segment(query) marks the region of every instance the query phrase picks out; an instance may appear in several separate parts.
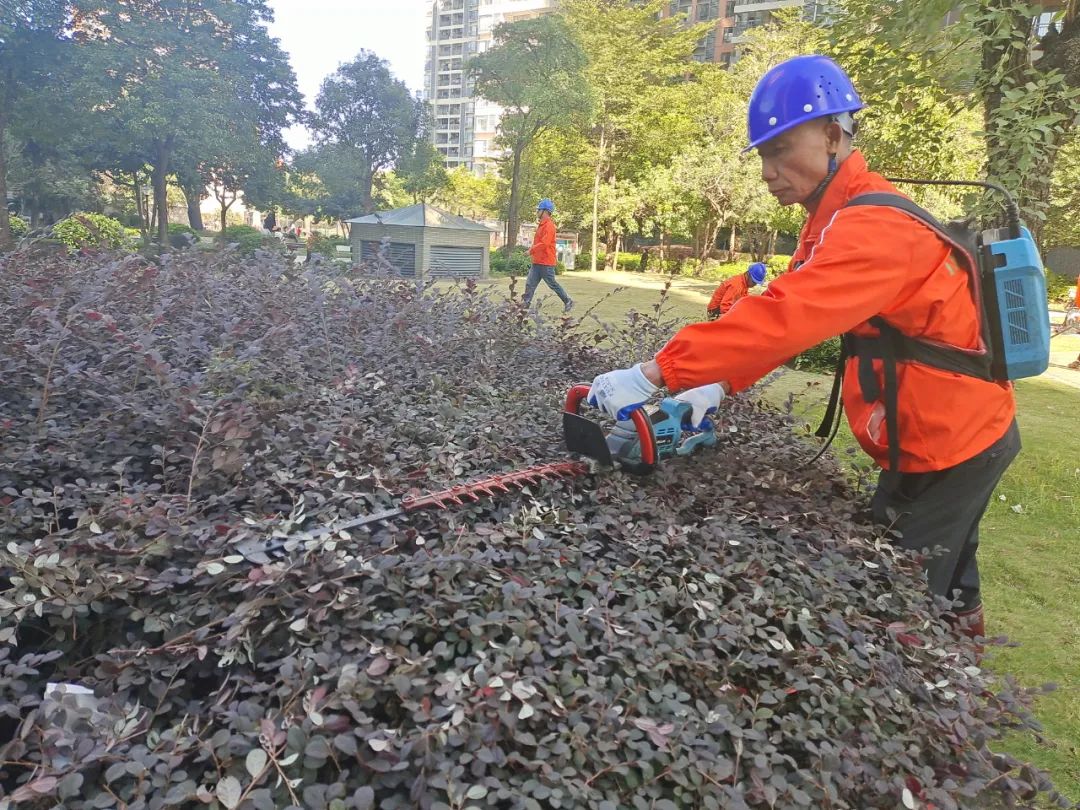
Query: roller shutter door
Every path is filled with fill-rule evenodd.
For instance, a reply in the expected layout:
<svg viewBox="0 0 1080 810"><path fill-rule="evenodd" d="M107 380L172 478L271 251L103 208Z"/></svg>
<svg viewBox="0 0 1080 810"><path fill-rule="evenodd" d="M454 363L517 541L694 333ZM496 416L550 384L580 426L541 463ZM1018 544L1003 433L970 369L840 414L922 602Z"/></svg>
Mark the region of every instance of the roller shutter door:
<svg viewBox="0 0 1080 810"><path fill-rule="evenodd" d="M386 258L394 268L401 276L414 277L416 264L416 246L411 243L404 243L390 242L387 247ZM363 240L361 244L361 261L366 264L374 263L378 256L382 243L374 240Z"/></svg>
<svg viewBox="0 0 1080 810"><path fill-rule="evenodd" d="M480 276L482 271L483 247L443 246L431 246L429 265L429 274L434 277L448 277L455 278Z"/></svg>

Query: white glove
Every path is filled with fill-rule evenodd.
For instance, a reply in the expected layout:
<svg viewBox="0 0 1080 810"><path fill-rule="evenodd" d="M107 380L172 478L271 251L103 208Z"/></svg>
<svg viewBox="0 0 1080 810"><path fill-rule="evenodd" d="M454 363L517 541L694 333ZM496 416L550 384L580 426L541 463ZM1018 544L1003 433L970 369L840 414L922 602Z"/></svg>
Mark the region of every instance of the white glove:
<svg viewBox="0 0 1080 810"><path fill-rule="evenodd" d="M685 402L692 406L692 421L695 428L699 430L705 429L705 419L707 415L715 412L725 397L724 388L719 384L711 384L683 391L674 398L678 401Z"/></svg>
<svg viewBox="0 0 1080 810"><path fill-rule="evenodd" d="M631 412L639 408L658 390L658 386L654 385L645 377L640 364L632 368L618 370L599 375L593 381L587 399L589 404L602 410L619 421L628 419Z"/></svg>

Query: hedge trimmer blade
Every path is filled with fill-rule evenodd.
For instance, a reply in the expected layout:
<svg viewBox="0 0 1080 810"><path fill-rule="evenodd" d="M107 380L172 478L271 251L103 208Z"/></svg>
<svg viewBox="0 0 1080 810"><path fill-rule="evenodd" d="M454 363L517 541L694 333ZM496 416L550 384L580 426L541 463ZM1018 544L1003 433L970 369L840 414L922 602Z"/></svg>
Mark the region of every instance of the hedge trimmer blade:
<svg viewBox="0 0 1080 810"><path fill-rule="evenodd" d="M546 480L577 477L586 474L589 470L589 465L581 462L562 462L543 465L493 476L428 494L403 498L400 505L400 511L407 512L434 507L446 508L452 504L461 505L467 501L474 502L478 501L484 496L492 497L499 493L504 493Z"/></svg>
<svg viewBox="0 0 1080 810"><path fill-rule="evenodd" d="M492 476L438 491L403 498L399 503L398 507L362 516L340 523L326 526L276 539L264 547L264 553L269 553L282 549L286 543L307 541L365 525L391 520L405 514L432 508L446 509L454 505L463 505L468 502L478 502L484 497L491 497L546 480L578 477L591 471L589 465L581 462L561 462L542 465Z"/></svg>

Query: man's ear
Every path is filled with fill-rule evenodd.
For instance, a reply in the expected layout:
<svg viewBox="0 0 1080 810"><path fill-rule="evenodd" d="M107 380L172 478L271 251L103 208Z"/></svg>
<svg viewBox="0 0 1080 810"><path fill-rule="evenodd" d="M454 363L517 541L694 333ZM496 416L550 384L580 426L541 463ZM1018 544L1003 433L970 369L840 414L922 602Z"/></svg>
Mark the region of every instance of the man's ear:
<svg viewBox="0 0 1080 810"><path fill-rule="evenodd" d="M845 134L840 124L834 121L827 121L825 131L827 146L830 154L835 154L839 152L841 148Z"/></svg>

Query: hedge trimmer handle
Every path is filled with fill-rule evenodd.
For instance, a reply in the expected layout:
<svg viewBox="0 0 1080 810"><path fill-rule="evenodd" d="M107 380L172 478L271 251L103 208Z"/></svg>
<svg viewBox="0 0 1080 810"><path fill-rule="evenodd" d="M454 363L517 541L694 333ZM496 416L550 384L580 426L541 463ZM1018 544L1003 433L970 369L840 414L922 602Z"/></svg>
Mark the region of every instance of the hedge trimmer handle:
<svg viewBox="0 0 1080 810"><path fill-rule="evenodd" d="M580 384L572 387L567 393L564 409L564 433L568 448L572 451L581 453L609 466L613 464L606 438L598 425L580 415L581 404L587 400L590 389L590 385ZM655 438L648 415L642 407L631 412L630 419L639 438L641 451L641 463L638 472L650 472L655 466L658 459Z"/></svg>

